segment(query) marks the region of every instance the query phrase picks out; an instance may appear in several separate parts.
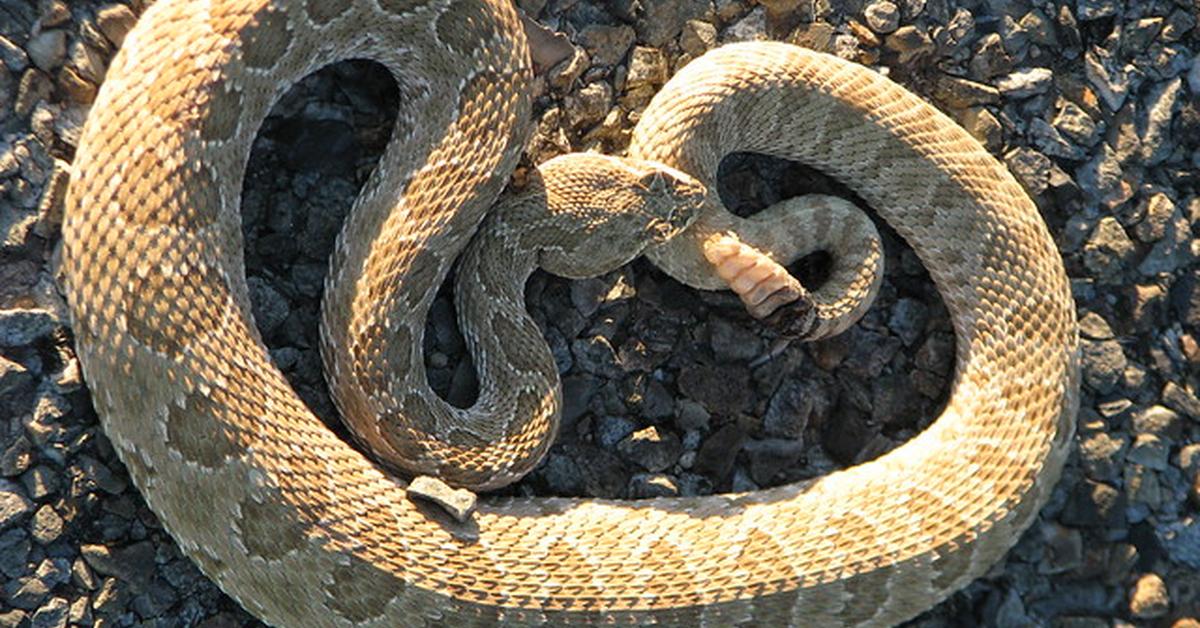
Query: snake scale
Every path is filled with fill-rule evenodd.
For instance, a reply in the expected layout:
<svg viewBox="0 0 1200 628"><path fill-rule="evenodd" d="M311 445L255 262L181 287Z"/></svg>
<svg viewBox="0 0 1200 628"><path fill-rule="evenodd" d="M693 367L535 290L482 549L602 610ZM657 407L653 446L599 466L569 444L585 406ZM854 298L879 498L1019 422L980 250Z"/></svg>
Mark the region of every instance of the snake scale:
<svg viewBox="0 0 1200 628"><path fill-rule="evenodd" d="M370 379L378 368L354 362L408 346L400 343L372 349L370 331L419 337L425 306L506 181L529 131L528 56L518 17L506 0L160 0L147 10L115 59L81 136L73 166L64 224L64 272L79 355L102 424L146 500L187 556L252 614L279 626L371 626L624 623L691 625L890 625L914 616L982 574L1010 548L1047 498L1066 457L1077 403L1078 373L1074 311L1061 261L1034 205L1007 171L949 119L895 84L865 68L782 44L725 46L686 66L653 101L636 130L631 155L677 168L710 186L722 154L745 149L802 161L847 183L911 244L945 298L957 338L956 371L948 406L928 430L875 461L809 481L748 494L627 501L554 498L487 499L467 524L448 526L404 493L406 484L336 437L308 411L272 363L253 324L244 275L238 200L250 145L271 104L287 87L323 65L349 58L373 58L395 76L402 102L391 141L340 236L326 293L326 318L349 320L350 329L323 331L334 350L331 379L378 390L340 393L341 411L372 411L371 400L408 392ZM728 228L728 217L712 212L648 254L666 270L706 288L715 284L711 266L691 278L706 240Z"/></svg>

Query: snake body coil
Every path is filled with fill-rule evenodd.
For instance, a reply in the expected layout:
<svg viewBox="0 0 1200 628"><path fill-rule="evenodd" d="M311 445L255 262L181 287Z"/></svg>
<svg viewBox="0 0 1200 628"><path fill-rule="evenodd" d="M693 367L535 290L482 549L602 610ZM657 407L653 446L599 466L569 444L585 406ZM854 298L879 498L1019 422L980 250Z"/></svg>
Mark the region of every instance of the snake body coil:
<svg viewBox="0 0 1200 628"><path fill-rule="evenodd" d="M887 625L912 617L985 572L1032 521L1059 474L1073 429L1078 373L1073 306L1061 261L1034 205L1000 164L944 115L880 75L831 57L775 43L723 47L688 65L655 99L636 132L634 152L710 182L722 153L749 149L803 161L846 182L907 240L928 268L950 311L957 339L956 374L948 406L929 430L875 461L818 479L749 494L627 502L561 498L489 500L481 505L467 533L445 529L405 496L405 486L331 433L301 402L272 363L253 324L244 274L238 209L245 164L256 131L273 101L291 84L323 65L347 58L374 58L395 75L403 103L391 142L340 237L326 298L326 316L349 326L322 332L337 352L329 361L342 412L371 414L376 399L391 395L397 412L421 412L405 388L379 380L380 365L360 361L373 355L402 368L410 358L370 344L387 334L417 334L424 309L513 168L529 126L528 57L518 18L506 0L158 1L149 8L114 61L81 136L67 199L64 268L79 354L102 424L151 508L200 568L253 614L280 626L380 626L611 622L708 624ZM699 240L726 227L714 214L651 254L666 269L687 276Z"/></svg>

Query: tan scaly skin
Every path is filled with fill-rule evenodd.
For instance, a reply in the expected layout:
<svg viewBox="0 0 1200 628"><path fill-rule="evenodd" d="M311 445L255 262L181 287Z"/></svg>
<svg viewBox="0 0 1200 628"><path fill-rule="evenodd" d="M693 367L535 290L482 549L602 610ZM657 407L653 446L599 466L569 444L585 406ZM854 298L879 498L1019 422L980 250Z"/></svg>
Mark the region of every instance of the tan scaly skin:
<svg viewBox="0 0 1200 628"><path fill-rule="evenodd" d="M410 361L388 337L418 336L429 300L505 181L528 131L527 54L518 19L507 2L370 0L184 2L160 0L147 11L114 61L81 136L69 188L64 226L64 269L79 354L103 426L151 508L203 572L263 621L280 626L386 626L620 622L689 625L888 625L912 617L986 571L1032 521L1059 474L1073 429L1078 373L1074 314L1063 267L1036 209L1005 169L951 121L893 83L861 67L784 45L752 44L723 47L690 64L655 98L637 130L633 157L657 161L696 177L708 188L721 153L750 149L804 161L846 182L911 244L942 292L957 333L957 369L949 404L930 429L876 461L810 481L749 494L629 502L557 498L485 500L469 523L448 527L405 494L405 485L328 431L304 406L272 364L251 319L242 259L238 196L252 139L273 101L293 83L322 65L348 58L375 58L396 76L403 102L393 138L340 237L325 298L325 341L333 350L330 373L342 411L354 414L417 412L408 388L380 379L385 367ZM715 233L730 232L761 249L753 230L731 229L718 214L704 214L697 224L651 253L673 273L707 267L702 244ZM509 360L521 363L529 349L501 344Z"/></svg>

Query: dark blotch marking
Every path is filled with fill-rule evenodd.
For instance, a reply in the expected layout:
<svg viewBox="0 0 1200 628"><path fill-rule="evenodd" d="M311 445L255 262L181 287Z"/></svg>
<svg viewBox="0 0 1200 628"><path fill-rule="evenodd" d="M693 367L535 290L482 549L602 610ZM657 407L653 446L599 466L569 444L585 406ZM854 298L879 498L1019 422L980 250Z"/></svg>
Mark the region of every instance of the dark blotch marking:
<svg viewBox="0 0 1200 628"><path fill-rule="evenodd" d="M326 606L339 615L355 623L365 622L383 615L390 601L405 590L406 586L405 582L375 567L368 562L351 554L350 563L336 568L333 573L333 583L326 585Z"/></svg>
<svg viewBox="0 0 1200 628"><path fill-rule="evenodd" d="M292 39L288 29L288 16L284 11L274 7L269 7L257 17L254 23L242 32L242 52L245 65L252 68L271 68L288 50Z"/></svg>
<svg viewBox="0 0 1200 628"><path fill-rule="evenodd" d="M222 141L230 139L236 131L242 108L242 92L238 89L231 87L224 79L214 82L208 93L208 115L204 117L200 130L201 138L207 141Z"/></svg>
<svg viewBox="0 0 1200 628"><path fill-rule="evenodd" d="M389 394L389 378L394 377L403 379L412 368L412 335L407 327L401 326L392 331L382 321L361 332L361 343L364 349L363 356L367 363L364 367L360 367L357 382L365 394L371 399L385 399Z"/></svg>
<svg viewBox="0 0 1200 628"><path fill-rule="evenodd" d="M483 0L460 0L442 13L438 18L436 24L436 32L442 41L457 51L468 52L478 47L496 36L495 24L492 15L492 11Z"/></svg>
<svg viewBox="0 0 1200 628"><path fill-rule="evenodd" d="M305 11L311 20L319 24L326 24L344 14L351 7L351 0L307 0L305 4Z"/></svg>
<svg viewBox="0 0 1200 628"><path fill-rule="evenodd" d="M436 247L427 245L419 250L412 258L408 267L408 271L401 284L405 299L411 308L415 308L419 305L421 298L436 288L442 257L433 249Z"/></svg>
<svg viewBox="0 0 1200 628"><path fill-rule="evenodd" d="M221 208L219 186L211 167L194 168L194 164L178 160L173 163L165 162L153 150L147 149L126 164L122 174L128 190L121 201L124 218L130 222L151 227L170 226L194 233L211 225L217 220Z"/></svg>
<svg viewBox="0 0 1200 628"><path fill-rule="evenodd" d="M518 324L500 312L496 312L490 320L494 339L506 339L508 344L503 349L508 362L516 369L524 372L539 371L547 369L554 370L553 360L546 349L541 333L528 318L525 325Z"/></svg>
<svg viewBox="0 0 1200 628"><path fill-rule="evenodd" d="M270 561L280 559L292 551L298 550L308 542L304 528L296 522L297 516L294 509L282 502L278 495L264 496L265 502L261 503L251 498L245 499L240 503L241 517L236 523L241 533L241 539L251 556L258 556Z"/></svg>
<svg viewBox="0 0 1200 628"><path fill-rule="evenodd" d="M887 601L889 597L887 585L891 575L888 570L874 570L854 575L845 581L845 589L851 598L846 602L846 607L840 615L840 621L846 625L860 625L872 617Z"/></svg>
<svg viewBox="0 0 1200 628"><path fill-rule="evenodd" d="M434 409L424 398L415 393L409 393L400 400L400 406L397 411L403 418L391 415L380 418L380 434L394 452L394 456L390 456L384 461L402 468L409 468L408 464L401 464L402 460L411 463L424 461L427 454L426 450L422 445L429 437L435 425Z"/></svg>
<svg viewBox="0 0 1200 628"><path fill-rule="evenodd" d="M956 583L958 579L965 575L970 567L972 552L968 551L955 551L951 549L940 551L931 564L936 575L932 581L934 587L938 590L946 590ZM960 537L958 546L962 545L963 541Z"/></svg>
<svg viewBox="0 0 1200 628"><path fill-rule="evenodd" d="M229 458L236 456L241 449L235 435L225 426L223 421L209 419L204 420L199 417L219 417L229 404L223 399L228 395L220 389L214 389L211 396L198 392L189 393L185 399L186 409L170 404L166 423L168 444L188 461L212 469L222 464Z"/></svg>
<svg viewBox="0 0 1200 628"><path fill-rule="evenodd" d="M198 334L220 326L222 313L215 310L223 295L229 292L222 276L210 266L203 271L193 268L186 274L163 275L160 266L150 266L146 278L140 278L135 274L131 274L129 290L124 293L122 306L128 333L136 340L156 353L172 359L180 356ZM188 303L208 303L208 307L188 307Z"/></svg>

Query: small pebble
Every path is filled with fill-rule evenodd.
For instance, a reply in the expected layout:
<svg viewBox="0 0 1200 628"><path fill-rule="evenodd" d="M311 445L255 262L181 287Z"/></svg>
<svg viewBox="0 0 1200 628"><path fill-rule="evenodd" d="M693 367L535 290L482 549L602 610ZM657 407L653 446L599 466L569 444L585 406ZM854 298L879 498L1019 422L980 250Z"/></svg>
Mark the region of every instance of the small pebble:
<svg viewBox="0 0 1200 628"><path fill-rule="evenodd" d="M887 0L878 0L868 5L864 11L864 16L869 27L878 34L888 34L893 32L898 28L900 20L900 11L894 3Z"/></svg>
<svg viewBox="0 0 1200 628"><path fill-rule="evenodd" d="M1166 614L1170 607L1170 600L1167 586L1159 575L1152 573L1148 573L1139 577L1130 594L1129 609L1133 616L1142 619L1152 619L1161 617Z"/></svg>
<svg viewBox="0 0 1200 628"><path fill-rule="evenodd" d="M437 505L459 522L466 522L474 512L477 501L477 495L470 490L453 488L437 478L422 475L414 478L410 483L406 492L412 497L429 501Z"/></svg>

